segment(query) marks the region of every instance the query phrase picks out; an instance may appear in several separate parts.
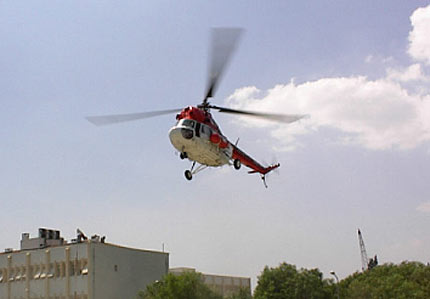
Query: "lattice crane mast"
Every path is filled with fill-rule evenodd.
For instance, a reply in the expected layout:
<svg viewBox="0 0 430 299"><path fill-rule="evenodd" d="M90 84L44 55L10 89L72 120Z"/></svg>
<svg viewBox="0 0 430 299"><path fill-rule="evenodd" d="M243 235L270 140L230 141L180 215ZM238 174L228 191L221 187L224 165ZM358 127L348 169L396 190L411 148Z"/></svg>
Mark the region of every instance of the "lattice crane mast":
<svg viewBox="0 0 430 299"><path fill-rule="evenodd" d="M363 273L365 270L370 270L379 264L378 263L377 255L374 256L374 258L369 259L367 255L367 254L364 242L360 229L358 229L358 234L359 244L361 255L362 269Z"/></svg>

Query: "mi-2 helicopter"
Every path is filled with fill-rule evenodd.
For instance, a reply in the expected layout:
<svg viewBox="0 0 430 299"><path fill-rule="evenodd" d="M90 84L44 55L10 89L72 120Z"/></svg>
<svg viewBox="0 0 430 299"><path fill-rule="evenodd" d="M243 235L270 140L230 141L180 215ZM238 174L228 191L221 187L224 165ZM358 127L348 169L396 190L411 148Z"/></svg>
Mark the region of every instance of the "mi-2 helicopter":
<svg viewBox="0 0 430 299"><path fill-rule="evenodd" d="M279 163L271 165L265 167L238 148L237 143L232 143L222 133L215 121L210 111L215 109L219 112L253 117L286 123L290 123L305 117L305 115L292 115L254 112L232 109L213 105L207 100L213 97L224 70L237 45L243 30L239 28L217 28L212 30L212 38L210 62L207 89L202 102L196 106L191 106L181 109L175 109L137 113L86 117L88 121L98 126L142 119L168 114L176 113L176 124L169 131L169 137L172 144L179 153L181 159L188 159L193 162L191 168L184 173L186 180L192 180L193 176L207 167L219 167L225 165L232 165L236 170L240 169L242 164L252 169L247 173L258 173L266 186L266 174L279 167Z"/></svg>

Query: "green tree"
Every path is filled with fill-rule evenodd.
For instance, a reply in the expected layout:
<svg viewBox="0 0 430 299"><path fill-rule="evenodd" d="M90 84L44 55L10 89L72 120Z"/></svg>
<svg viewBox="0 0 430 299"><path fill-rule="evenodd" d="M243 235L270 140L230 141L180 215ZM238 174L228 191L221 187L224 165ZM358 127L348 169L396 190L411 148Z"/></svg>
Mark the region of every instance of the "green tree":
<svg viewBox="0 0 430 299"><path fill-rule="evenodd" d="M252 299L252 297L249 291L249 289L243 288L238 291L238 292L231 295L226 298L229 299Z"/></svg>
<svg viewBox="0 0 430 299"><path fill-rule="evenodd" d="M303 269L297 270L296 266L285 263L281 263L279 267L273 268L266 267L258 279L258 283L254 293L254 299L308 299L324 299L333 298L333 291L332 280L324 280L321 272L317 269L310 269L312 270Z"/></svg>
<svg viewBox="0 0 430 299"><path fill-rule="evenodd" d="M193 272L189 272L177 275L171 273L167 274L162 280L147 286L146 290L138 293L138 298L145 299L222 299L222 296L215 293L207 286L204 283L202 279L201 274Z"/></svg>
<svg viewBox="0 0 430 299"><path fill-rule="evenodd" d="M375 298L382 299L394 298L403 299L411 298L418 299L430 298L430 267L418 262L404 262L398 265L390 264L381 265L363 273L355 273L341 281L339 284L342 298L359 299L371 299Z"/></svg>

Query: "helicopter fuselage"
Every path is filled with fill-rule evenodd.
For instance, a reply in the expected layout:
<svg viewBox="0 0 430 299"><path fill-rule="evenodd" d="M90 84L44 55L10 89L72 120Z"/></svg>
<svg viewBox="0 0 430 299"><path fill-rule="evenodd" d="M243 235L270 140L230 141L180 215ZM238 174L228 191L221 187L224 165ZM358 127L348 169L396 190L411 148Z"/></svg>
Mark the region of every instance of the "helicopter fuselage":
<svg viewBox="0 0 430 299"><path fill-rule="evenodd" d="M170 129L169 134L170 141L177 151L181 153L181 157L186 157L203 165L212 166L220 166L229 164L233 156L233 146L221 133L217 125L212 118L210 113L196 107L187 107L180 112L176 117L178 121L175 126Z"/></svg>
<svg viewBox="0 0 430 299"><path fill-rule="evenodd" d="M280 163L264 167L229 141L223 134L207 109L189 106L185 108L176 116L177 122L175 126L170 129L169 136L171 143L180 154L181 159L187 158L194 162L191 170L185 170L185 177L191 181L193 174L208 166L215 167L222 166L226 164L233 165L235 169L240 169L242 164L252 169L249 173L259 173L266 187L265 179L265 175L269 172L279 167ZM197 162L201 165L194 171L194 167Z"/></svg>

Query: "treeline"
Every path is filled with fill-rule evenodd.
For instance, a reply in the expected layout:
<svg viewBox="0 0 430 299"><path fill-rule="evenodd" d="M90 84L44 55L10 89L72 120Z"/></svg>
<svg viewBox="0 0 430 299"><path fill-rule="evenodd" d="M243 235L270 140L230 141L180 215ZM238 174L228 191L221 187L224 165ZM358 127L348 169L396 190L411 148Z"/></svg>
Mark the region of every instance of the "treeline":
<svg viewBox="0 0 430 299"><path fill-rule="evenodd" d="M417 262L404 262L398 265L388 264L378 266L369 271L362 273L355 273L339 282L340 298L347 298L358 299L365 298L379 298L384 299L393 298L400 299L415 298L419 299L424 298L430 298L430 266Z"/></svg>
<svg viewBox="0 0 430 299"><path fill-rule="evenodd" d="M335 299L339 298L360 299L405 299L409 298L430 299L430 266L417 262L403 262L399 264L384 264L362 273L357 272L351 275L337 283L332 279L324 279L319 269L297 269L295 265L283 263L276 267L265 267L258 279L258 282L252 297L246 289L227 298L230 299ZM139 293L138 298L145 299L222 299L223 297L212 291L203 281L198 273L185 273L181 275L169 274L161 281L149 285L146 290Z"/></svg>

